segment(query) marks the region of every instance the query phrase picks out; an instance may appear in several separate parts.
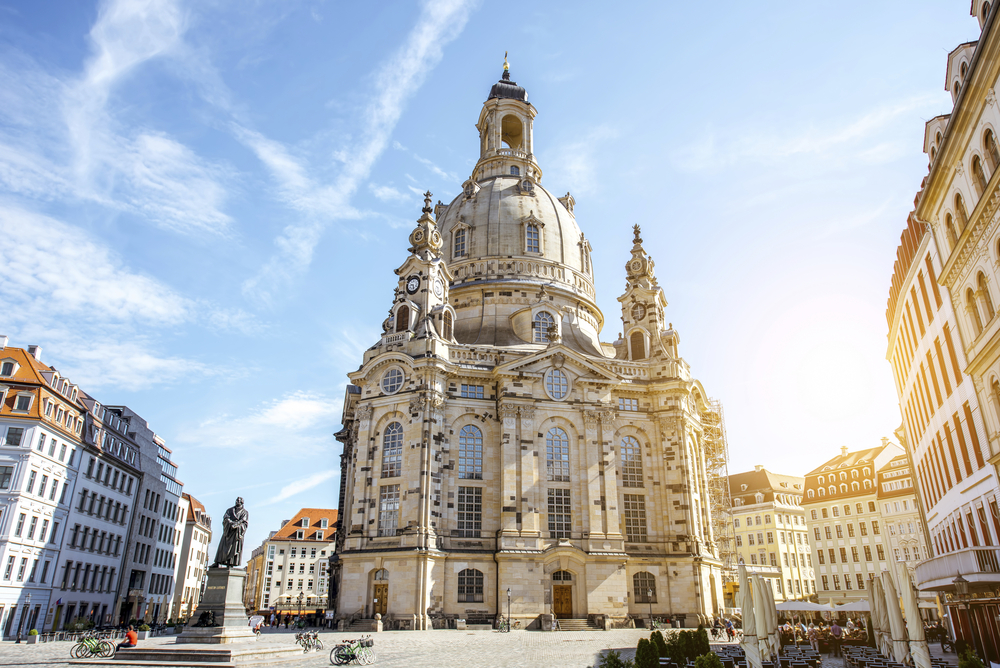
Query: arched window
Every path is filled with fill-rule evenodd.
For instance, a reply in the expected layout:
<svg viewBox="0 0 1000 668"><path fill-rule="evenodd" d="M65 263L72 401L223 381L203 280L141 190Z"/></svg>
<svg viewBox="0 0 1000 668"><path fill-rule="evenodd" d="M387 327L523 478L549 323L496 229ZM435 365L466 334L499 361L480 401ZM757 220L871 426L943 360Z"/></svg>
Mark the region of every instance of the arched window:
<svg viewBox="0 0 1000 668"><path fill-rule="evenodd" d="M854 491L859 491L860 487L859 483L856 481L852 481L851 486L851 490Z"/></svg>
<svg viewBox="0 0 1000 668"><path fill-rule="evenodd" d="M755 518L755 525L761 525L762 523L761 517L760 515L756 515Z"/></svg>
<svg viewBox="0 0 1000 668"><path fill-rule="evenodd" d="M958 219L959 230L960 234L963 233L968 223L968 216L964 201L960 193L956 193L954 200L957 219Z"/></svg>
<svg viewBox="0 0 1000 668"><path fill-rule="evenodd" d="M1000 383L994 378L992 385L993 398L996 405L996 409L998 414L998 418L1000 418Z"/></svg>
<svg viewBox="0 0 1000 668"><path fill-rule="evenodd" d="M532 325L533 331L533 343L549 343L549 329L555 325L553 316L549 313L545 311L540 311L534 317Z"/></svg>
<svg viewBox="0 0 1000 668"><path fill-rule="evenodd" d="M936 156L936 148L932 146L930 151L931 161L932 163Z"/></svg>
<svg viewBox="0 0 1000 668"><path fill-rule="evenodd" d="M459 439L459 459L458 466L460 479L482 479L483 459L483 436L481 430L473 425L466 425L460 430Z"/></svg>
<svg viewBox="0 0 1000 668"><path fill-rule="evenodd" d="M397 311L396 316L396 332L402 332L407 330L409 326L409 320L410 310L407 305L401 305Z"/></svg>
<svg viewBox="0 0 1000 668"><path fill-rule="evenodd" d="M633 360L641 360L646 358L645 347L645 339L642 331L636 331L631 334L630 339L631 351Z"/></svg>
<svg viewBox="0 0 1000 668"><path fill-rule="evenodd" d="M377 581L389 581L389 572L385 569L379 569L374 572L373 579Z"/></svg>
<svg viewBox="0 0 1000 668"><path fill-rule="evenodd" d="M865 489L869 489L872 487L872 483L871 481L866 479L865 481L864 479L864 487Z"/></svg>
<svg viewBox="0 0 1000 668"><path fill-rule="evenodd" d="M771 518L770 514L765 514L764 519L764 523L767 524L771 524Z"/></svg>
<svg viewBox="0 0 1000 668"><path fill-rule="evenodd" d="M464 228L457 230L454 234L454 257L462 257L466 255L466 246L467 230Z"/></svg>
<svg viewBox="0 0 1000 668"><path fill-rule="evenodd" d="M841 484L840 487L842 493L846 493L848 490L848 488L846 484Z"/></svg>
<svg viewBox="0 0 1000 668"><path fill-rule="evenodd" d="M954 219L950 213L945 215L945 224L950 243L952 249L956 247L958 243L959 235L955 226Z"/></svg>
<svg viewBox="0 0 1000 668"><path fill-rule="evenodd" d="M443 319L442 334L444 339L449 341L452 339L453 331L453 319L451 313L447 311L443 315Z"/></svg>
<svg viewBox="0 0 1000 668"><path fill-rule="evenodd" d="M569 381L565 372L560 369L551 369L545 376L545 386L548 393L553 400L562 400L568 395Z"/></svg>
<svg viewBox="0 0 1000 668"><path fill-rule="evenodd" d="M991 321L995 314L994 308L988 287L985 275L980 271L977 278L977 284L980 296L983 302L984 310L987 316L987 322Z"/></svg>
<svg viewBox="0 0 1000 668"><path fill-rule="evenodd" d="M519 176L520 174L519 167L517 166L511 166L510 170L510 174L513 176Z"/></svg>
<svg viewBox="0 0 1000 668"><path fill-rule="evenodd" d="M968 70L968 66L967 62L963 61L960 65L960 76L964 79L966 75Z"/></svg>
<svg viewBox="0 0 1000 668"><path fill-rule="evenodd" d="M807 498L811 499L814 498L814 492L812 489L808 489L810 490L807 490Z"/></svg>
<svg viewBox="0 0 1000 668"><path fill-rule="evenodd" d="M546 457L547 477L548 481L565 482L570 482L569 451L569 438L565 431L558 427L553 427L548 432L546 438Z"/></svg>
<svg viewBox="0 0 1000 668"><path fill-rule="evenodd" d="M459 572L458 577L458 602L483 602L484 581L484 577L481 571L474 569L466 569Z"/></svg>
<svg viewBox="0 0 1000 668"><path fill-rule="evenodd" d="M529 224L525 226L525 251L529 253L540 253L540 248L539 229L537 225L533 224Z"/></svg>
<svg viewBox="0 0 1000 668"><path fill-rule="evenodd" d="M620 447L621 467L622 485L625 487L644 487L642 465L641 448L637 439L631 436L626 436L621 440Z"/></svg>
<svg viewBox="0 0 1000 668"><path fill-rule="evenodd" d="M973 290L969 288L966 294L966 308L969 314L975 335L978 336L982 333L983 325L979 312Z"/></svg>
<svg viewBox="0 0 1000 668"><path fill-rule="evenodd" d="M960 84L957 80L954 84L953 89L953 94L956 101L959 96L960 90L961 89Z"/></svg>
<svg viewBox="0 0 1000 668"><path fill-rule="evenodd" d="M393 422L388 425L383 436L383 445L382 468L381 475L383 478L390 477L397 477L401 475L402 444L403 442L403 430L402 425L398 422Z"/></svg>
<svg viewBox="0 0 1000 668"><path fill-rule="evenodd" d="M940 131L939 130L936 134L935 142L937 146L940 146L941 144L942 139L942 135Z"/></svg>
<svg viewBox="0 0 1000 668"><path fill-rule="evenodd" d="M997 144L993 131L988 129L984 135L984 147L988 160L991 171L995 171L1000 165L1000 149Z"/></svg>
<svg viewBox="0 0 1000 668"><path fill-rule="evenodd" d="M825 477L821 475L821 476L818 477L818 484L822 485L825 484Z"/></svg>
<svg viewBox="0 0 1000 668"><path fill-rule="evenodd" d="M870 474L870 470L867 466L863 469L863 473L865 476L869 476Z"/></svg>
<svg viewBox="0 0 1000 668"><path fill-rule="evenodd" d="M818 488L817 492L819 497L823 497L825 496L825 492L824 488L820 487L822 488Z"/></svg>
<svg viewBox="0 0 1000 668"><path fill-rule="evenodd" d="M829 492L831 496L836 495L836 487L834 486L830 486L828 489Z"/></svg>
<svg viewBox="0 0 1000 668"><path fill-rule="evenodd" d="M552 580L558 582L571 582L573 578L572 577L572 573L562 570L564 571L557 571L552 574Z"/></svg>
<svg viewBox="0 0 1000 668"><path fill-rule="evenodd" d="M860 476L859 475L857 470L852 470L851 475L852 479L856 479Z"/></svg>
<svg viewBox="0 0 1000 668"><path fill-rule="evenodd" d="M644 571L633 574L633 593L635 602L647 604L656 603L656 581L654 576L647 572Z"/></svg>
<svg viewBox="0 0 1000 668"><path fill-rule="evenodd" d="M988 181L980 158L978 155L973 157L972 164L972 170L974 178L974 182L977 186L979 195L982 196L986 189Z"/></svg>
<svg viewBox="0 0 1000 668"><path fill-rule="evenodd" d="M842 481L846 481L847 480L847 476L845 472L841 472L840 474L840 478Z"/></svg>
<svg viewBox="0 0 1000 668"><path fill-rule="evenodd" d="M982 21L985 22L988 17L990 9L990 3L987 2L982 5L981 13Z"/></svg>

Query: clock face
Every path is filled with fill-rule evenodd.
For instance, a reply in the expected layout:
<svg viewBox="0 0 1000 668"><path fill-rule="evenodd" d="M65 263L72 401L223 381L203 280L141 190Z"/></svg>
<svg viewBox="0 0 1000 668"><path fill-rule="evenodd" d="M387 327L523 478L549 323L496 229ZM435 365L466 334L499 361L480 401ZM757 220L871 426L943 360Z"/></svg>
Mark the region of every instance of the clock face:
<svg viewBox="0 0 1000 668"><path fill-rule="evenodd" d="M406 285L407 292L410 294L414 294L418 290L420 283L420 281L418 277L415 276L408 279Z"/></svg>
<svg viewBox="0 0 1000 668"><path fill-rule="evenodd" d="M631 311L632 317L636 320L641 320L645 316L646 310L645 306L642 304L635 304Z"/></svg>
<svg viewBox="0 0 1000 668"><path fill-rule="evenodd" d="M440 278L436 278L433 284L433 290L435 295L439 298L443 296L444 288L443 283Z"/></svg>

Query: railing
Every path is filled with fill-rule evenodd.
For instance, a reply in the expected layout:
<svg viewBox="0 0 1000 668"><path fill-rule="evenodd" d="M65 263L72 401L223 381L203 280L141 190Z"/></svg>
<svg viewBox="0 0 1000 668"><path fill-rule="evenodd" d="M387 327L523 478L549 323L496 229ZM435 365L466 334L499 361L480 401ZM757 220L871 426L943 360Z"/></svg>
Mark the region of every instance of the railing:
<svg viewBox="0 0 1000 668"><path fill-rule="evenodd" d="M522 158L528 158L529 154L526 152L518 149L504 148L496 148L496 154L500 156L506 156Z"/></svg>
<svg viewBox="0 0 1000 668"><path fill-rule="evenodd" d="M384 345L388 345L405 342L409 340L411 332L407 331L400 332L391 334L387 334L382 337L382 342Z"/></svg>
<svg viewBox="0 0 1000 668"><path fill-rule="evenodd" d="M971 583L1000 583L1000 549L993 547L978 547L965 549L952 553L939 556L922 562L917 565L915 571L917 588L921 590L950 590L954 588L953 580L960 574Z"/></svg>

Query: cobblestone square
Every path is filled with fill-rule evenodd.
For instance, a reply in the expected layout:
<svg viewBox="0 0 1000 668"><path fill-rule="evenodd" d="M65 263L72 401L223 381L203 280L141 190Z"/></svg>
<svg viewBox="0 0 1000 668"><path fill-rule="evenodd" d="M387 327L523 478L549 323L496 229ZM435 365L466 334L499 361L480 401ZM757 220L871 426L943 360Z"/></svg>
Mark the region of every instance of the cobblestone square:
<svg viewBox="0 0 1000 668"><path fill-rule="evenodd" d="M390 668L583 668L597 665L601 652L610 649L620 650L624 658L632 658L638 639L649 636L645 629L546 633L534 631L514 631L508 634L486 631L403 631L374 634L377 659L375 665ZM69 652L73 642L60 642L32 645L3 642L0 646L0 666L69 666ZM338 632L324 632L319 635L325 646L325 651L304 654L300 661L281 664L288 666L330 666L329 652L338 642L358 635ZM294 644L294 633L290 631L267 631L257 643L285 645ZM170 635L139 642L141 646L173 644L175 637ZM843 659L824 657L824 668L844 668ZM936 645L931 645L932 656L949 658L954 665L958 665L954 654L942 654Z"/></svg>

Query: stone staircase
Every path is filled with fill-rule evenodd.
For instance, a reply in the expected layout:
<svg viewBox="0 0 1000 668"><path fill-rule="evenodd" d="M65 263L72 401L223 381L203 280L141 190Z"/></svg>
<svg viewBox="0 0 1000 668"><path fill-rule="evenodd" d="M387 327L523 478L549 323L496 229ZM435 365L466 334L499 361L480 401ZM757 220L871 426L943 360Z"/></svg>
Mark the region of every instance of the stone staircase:
<svg viewBox="0 0 1000 668"><path fill-rule="evenodd" d="M375 619L355 619L347 629L348 632L357 633L367 633L372 632L375 627Z"/></svg>
<svg viewBox="0 0 1000 668"><path fill-rule="evenodd" d="M599 630L599 627L588 619L560 619L558 622L560 631L578 631Z"/></svg>

